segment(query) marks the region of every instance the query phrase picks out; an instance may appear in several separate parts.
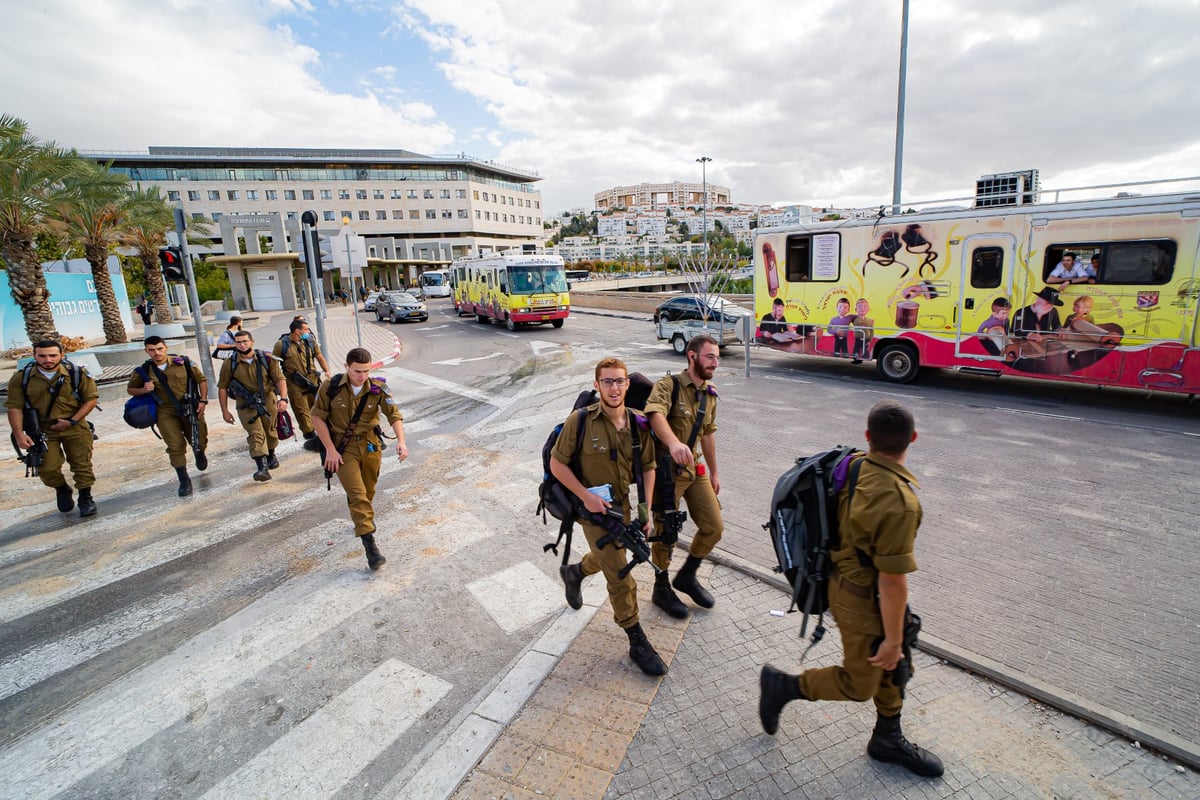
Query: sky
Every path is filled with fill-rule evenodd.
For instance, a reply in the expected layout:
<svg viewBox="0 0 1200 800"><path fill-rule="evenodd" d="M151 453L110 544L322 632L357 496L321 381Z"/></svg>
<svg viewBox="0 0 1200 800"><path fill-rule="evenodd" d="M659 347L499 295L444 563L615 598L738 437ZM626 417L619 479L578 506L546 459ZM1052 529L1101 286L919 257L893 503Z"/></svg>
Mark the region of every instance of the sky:
<svg viewBox="0 0 1200 800"><path fill-rule="evenodd" d="M734 202L849 207L888 204L892 192L902 0L606 0L325 0L28 0L6 7L0 55L0 112L23 118L37 136L80 150L143 151L150 146L387 147L433 155L462 153L538 173L546 212L592 207L594 193L616 185L702 179L701 155L708 181L731 187ZM968 195L982 174L1038 168L1044 188L1200 176L1200 110L1195 76L1200 75L1200 0L910 0L902 197L913 202Z"/></svg>

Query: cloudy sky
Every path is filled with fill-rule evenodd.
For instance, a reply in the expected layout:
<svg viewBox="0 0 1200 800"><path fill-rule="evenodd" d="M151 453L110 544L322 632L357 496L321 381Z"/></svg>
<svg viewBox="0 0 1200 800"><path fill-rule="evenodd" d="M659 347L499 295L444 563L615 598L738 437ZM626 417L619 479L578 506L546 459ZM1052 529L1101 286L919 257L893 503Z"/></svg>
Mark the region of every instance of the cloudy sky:
<svg viewBox="0 0 1200 800"><path fill-rule="evenodd" d="M700 179L699 155L709 156L708 178L731 187L735 202L876 205L891 200L901 0L606 0L53 0L29 0L6 8L0 62L0 111L24 118L38 135L78 149L141 151L151 145L405 148L427 154L464 153L539 172L547 211L591 205L594 192L616 184ZM1200 92L1200 0L911 0L903 195L918 200L967 194L980 174L1037 167L1049 187L1200 175Z"/></svg>

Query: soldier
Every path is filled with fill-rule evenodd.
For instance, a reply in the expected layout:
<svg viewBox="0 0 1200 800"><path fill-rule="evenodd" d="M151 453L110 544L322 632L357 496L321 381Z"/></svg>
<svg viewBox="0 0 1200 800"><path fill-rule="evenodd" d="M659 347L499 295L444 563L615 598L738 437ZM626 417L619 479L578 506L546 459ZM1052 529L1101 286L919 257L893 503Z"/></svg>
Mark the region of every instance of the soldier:
<svg viewBox="0 0 1200 800"><path fill-rule="evenodd" d="M578 412L572 412L565 422L552 452L550 468L555 478L593 514L604 514L610 507L621 512L626 523L630 521L629 486L636 481L632 426L637 417L627 412L624 400L629 387L626 364L615 358L604 358L595 367L595 386L601 401L588 407L581 423L585 426L580 439ZM604 572L615 621L628 634L630 659L646 674L657 676L665 674L667 667L646 637L639 620L635 581L631 573L622 578L619 573L627 564L626 552L611 545L598 547L597 542L607 534L601 527L582 521L582 527L589 544L589 551L579 563L560 567L568 604L576 610L582 607L581 582L586 575ZM639 430L644 498L653 496L655 474L655 450L648 430ZM611 502L587 489L606 485L610 486ZM651 526L647 514L644 528L648 534ZM578 462L579 474L574 473L571 463ZM574 452L579 441L583 451Z"/></svg>
<svg viewBox="0 0 1200 800"><path fill-rule="evenodd" d="M287 393L291 410L295 417L303 434L304 449L314 452L319 451L319 442L313 429L311 411L318 387L324 374L329 374L329 368L319 345L315 341L307 323L301 317L292 321L287 335L280 337L273 350L274 355L282 361L282 371L287 379Z"/></svg>
<svg viewBox="0 0 1200 800"><path fill-rule="evenodd" d="M386 561L375 541L376 528L372 503L382 462L384 446L378 420L382 413L395 433L397 457L402 461L408 457L402 415L384 380L369 377L372 361L370 353L363 348L353 348L347 354L345 375L336 375L321 384L312 413L313 426L325 454L324 462L327 473L336 473L345 492L356 535L362 540L369 568L377 571Z"/></svg>
<svg viewBox="0 0 1200 800"><path fill-rule="evenodd" d="M909 611L907 574L918 569L914 556L915 537L922 518L922 509L914 489L917 480L905 466L907 448L917 437L912 413L895 401L881 401L869 411L866 434L868 453L862 460L852 499L844 488L839 496L839 547L831 551L833 568L828 585L828 602L843 643L843 664L791 675L765 664L760 673L759 717L766 734L775 735L783 706L792 700L874 701L878 717L866 750L872 759L900 765L920 776L935 777L943 775L943 764L937 756L905 739L900 719L904 698L904 688L911 671L911 650L920 626L918 618Z"/></svg>
<svg viewBox="0 0 1200 800"><path fill-rule="evenodd" d="M64 461L69 464L78 493L79 516L87 518L98 511L90 490L95 481L92 463L93 431L85 417L96 407L98 396L97 385L83 367L64 361L61 344L51 339L34 343L34 362L14 374L9 382L6 404L9 423L17 446L26 450L38 446L25 427L35 419L45 439L46 449L38 474L43 484L56 490L58 511L66 513L75 507L73 493L62 472Z"/></svg>
<svg viewBox="0 0 1200 800"><path fill-rule="evenodd" d="M686 499L689 514L697 527L686 561L675 577L673 586L690 597L699 607L712 608L716 601L698 581L696 572L703 558L713 550L723 534L723 523L718 496L720 488L715 444L717 393L710 381L719 362L719 348L712 336L698 335L690 339L685 352L689 367L679 376L665 376L657 382L645 407L650 424L661 445L668 449L670 458L662 457L660 461L660 494L667 492L666 500L675 509L681 499ZM654 604L673 617L681 619L688 616L688 608L672 590L666 571L669 567L674 541L654 541L652 545L653 561L663 572L657 575L652 598ZM656 515L656 530L663 532L661 516ZM672 477L674 484L673 498L669 490ZM702 452L705 464L698 462ZM669 467L674 475L665 475Z"/></svg>
<svg viewBox="0 0 1200 800"><path fill-rule="evenodd" d="M277 403L288 403L285 380L278 362L269 354L253 347L253 335L248 331L240 330L235 335L235 355L223 363L218 381L218 399L224 421L232 425L234 420L227 406L230 394L235 397L239 420L246 431L250 454L257 467L252 479L259 482L271 480L270 469L278 468L279 463L274 454L277 445L276 420Z"/></svg>
<svg viewBox="0 0 1200 800"><path fill-rule="evenodd" d="M195 467L204 472L208 464L206 453L208 432L204 414L207 406L208 388L207 379L200 367L184 356L168 355L166 341L161 336L149 336L144 341L144 348L150 359L141 368L135 369L127 385L127 393L132 396L154 393L157 404L157 428L165 444L170 463L175 470L179 481L178 496L182 497L190 495L193 489L186 465L186 455L191 436L191 429L187 417L194 414L199 428L199 450L194 451Z"/></svg>

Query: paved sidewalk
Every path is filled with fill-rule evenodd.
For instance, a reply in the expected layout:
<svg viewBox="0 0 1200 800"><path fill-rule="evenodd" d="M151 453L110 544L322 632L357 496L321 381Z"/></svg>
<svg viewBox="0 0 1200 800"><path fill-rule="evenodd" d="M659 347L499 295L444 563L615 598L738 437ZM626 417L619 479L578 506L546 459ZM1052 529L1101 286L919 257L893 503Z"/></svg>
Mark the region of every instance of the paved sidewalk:
<svg viewBox="0 0 1200 800"><path fill-rule="evenodd" d="M870 704L794 702L785 708L777 737L764 735L757 716L758 672L764 662L794 672L804 645L798 638L799 617L771 615L771 610L786 608L787 598L779 589L731 568L717 564L709 577L719 605L713 610L696 612L685 625L668 619L643 598L642 622L654 642L670 655L670 673L652 689L626 658L606 604L453 796L459 798L852 798L1193 798L1200 797L1200 774L1118 737L920 652L904 716L906 734L940 755L947 767L945 777L931 781L870 760L864 752L875 718ZM833 627L804 666L823 666L841 661L841 650ZM630 731L644 704L646 713L631 738ZM676 648L668 633L674 629L683 635ZM650 583L641 569L638 584Z"/></svg>

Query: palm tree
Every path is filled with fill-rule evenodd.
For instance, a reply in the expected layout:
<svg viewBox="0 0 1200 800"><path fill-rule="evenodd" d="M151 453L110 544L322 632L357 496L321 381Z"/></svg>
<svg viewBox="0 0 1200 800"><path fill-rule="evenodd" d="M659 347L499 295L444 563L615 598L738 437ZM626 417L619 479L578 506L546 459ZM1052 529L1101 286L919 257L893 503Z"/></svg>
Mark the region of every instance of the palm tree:
<svg viewBox="0 0 1200 800"><path fill-rule="evenodd" d="M49 206L57 202L63 191L62 180L78 165L74 153L60 148L52 142L43 142L30 133L24 121L6 114L0 116L0 252L7 266L11 295L22 311L27 335L31 343L47 339L60 340L49 304L49 293L41 263L34 246L34 239Z"/></svg>
<svg viewBox="0 0 1200 800"><path fill-rule="evenodd" d="M132 214L120 239L122 245L135 249L143 268L154 309L155 321L160 324L168 324L173 321L169 300L158 257L159 250L167 245L166 232L174 227L173 209L161 196L157 187L143 188L139 185L131 191L136 211ZM198 227L194 220L193 227Z"/></svg>
<svg viewBox="0 0 1200 800"><path fill-rule="evenodd" d="M140 201L128 192L128 177L112 171L109 166L79 160L76 170L66 180L67 195L59 198L48 210L49 224L71 241L81 246L90 265L101 314L106 344L127 343L128 337L107 264L108 257L119 241L120 236Z"/></svg>

